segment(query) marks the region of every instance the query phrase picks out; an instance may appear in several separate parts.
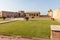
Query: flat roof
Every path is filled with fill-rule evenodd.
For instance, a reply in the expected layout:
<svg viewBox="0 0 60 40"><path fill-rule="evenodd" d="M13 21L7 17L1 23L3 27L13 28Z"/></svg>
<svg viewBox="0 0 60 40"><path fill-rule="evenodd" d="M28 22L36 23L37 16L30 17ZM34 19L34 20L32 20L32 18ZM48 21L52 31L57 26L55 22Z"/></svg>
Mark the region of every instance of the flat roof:
<svg viewBox="0 0 60 40"><path fill-rule="evenodd" d="M51 25L51 30L56 31L60 31L60 25Z"/></svg>

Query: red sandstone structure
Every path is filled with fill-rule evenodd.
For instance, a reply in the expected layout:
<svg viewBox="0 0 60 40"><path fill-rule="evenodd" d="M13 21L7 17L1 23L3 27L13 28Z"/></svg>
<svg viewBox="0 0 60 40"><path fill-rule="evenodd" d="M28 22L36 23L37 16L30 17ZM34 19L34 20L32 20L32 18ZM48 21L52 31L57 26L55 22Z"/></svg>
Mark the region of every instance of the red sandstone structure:
<svg viewBox="0 0 60 40"><path fill-rule="evenodd" d="M20 11L16 12L6 11L0 11L0 17L12 18L16 18L25 17L26 16L30 18L35 17L33 18L40 17L40 12L28 12Z"/></svg>
<svg viewBox="0 0 60 40"><path fill-rule="evenodd" d="M51 25L51 40L60 40L60 25Z"/></svg>

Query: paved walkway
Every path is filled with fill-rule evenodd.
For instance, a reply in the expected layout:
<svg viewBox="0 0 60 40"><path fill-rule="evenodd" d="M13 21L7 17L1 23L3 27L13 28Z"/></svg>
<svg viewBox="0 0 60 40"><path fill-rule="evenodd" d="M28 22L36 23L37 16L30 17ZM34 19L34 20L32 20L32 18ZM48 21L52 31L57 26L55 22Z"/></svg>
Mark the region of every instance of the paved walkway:
<svg viewBox="0 0 60 40"><path fill-rule="evenodd" d="M5 21L0 21L0 24L11 22L17 21L15 20L7 20Z"/></svg>
<svg viewBox="0 0 60 40"><path fill-rule="evenodd" d="M0 24L11 22L13 22L19 20L24 20L24 18L12 18L7 20L1 21L0 20Z"/></svg>
<svg viewBox="0 0 60 40"><path fill-rule="evenodd" d="M0 35L0 40L50 40L48 39L41 38L37 38L25 37L17 36L7 35Z"/></svg>

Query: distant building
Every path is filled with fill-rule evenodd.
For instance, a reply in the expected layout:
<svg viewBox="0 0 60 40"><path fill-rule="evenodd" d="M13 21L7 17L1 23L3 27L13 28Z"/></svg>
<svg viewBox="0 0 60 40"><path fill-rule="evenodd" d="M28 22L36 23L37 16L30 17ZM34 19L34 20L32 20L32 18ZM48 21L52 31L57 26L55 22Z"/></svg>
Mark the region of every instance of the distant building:
<svg viewBox="0 0 60 40"><path fill-rule="evenodd" d="M0 13L0 17L5 17L10 18L19 17L19 14L17 12L5 11L1 11Z"/></svg>
<svg viewBox="0 0 60 40"><path fill-rule="evenodd" d="M28 12L20 11L16 12L6 11L0 11L0 17L12 18L19 18L17 17L21 18L19 17L25 17L25 16L30 18L34 17L35 18L40 17L40 12Z"/></svg>
<svg viewBox="0 0 60 40"><path fill-rule="evenodd" d="M24 17L25 14L24 11L13 12L9 11L0 11L0 17L12 18Z"/></svg>
<svg viewBox="0 0 60 40"><path fill-rule="evenodd" d="M40 12L27 12L25 13L27 17L32 18L39 18L40 16Z"/></svg>
<svg viewBox="0 0 60 40"><path fill-rule="evenodd" d="M60 8L56 8L58 9L53 10L53 18L57 20L60 20Z"/></svg>
<svg viewBox="0 0 60 40"><path fill-rule="evenodd" d="M25 15L25 11L18 11L20 17L25 17L26 13Z"/></svg>
<svg viewBox="0 0 60 40"><path fill-rule="evenodd" d="M60 20L60 8L58 8L52 11L51 8L48 12L48 16L55 19L56 20Z"/></svg>
<svg viewBox="0 0 60 40"><path fill-rule="evenodd" d="M48 14L47 15L52 18L53 14L53 12L50 8L50 10L48 10Z"/></svg>

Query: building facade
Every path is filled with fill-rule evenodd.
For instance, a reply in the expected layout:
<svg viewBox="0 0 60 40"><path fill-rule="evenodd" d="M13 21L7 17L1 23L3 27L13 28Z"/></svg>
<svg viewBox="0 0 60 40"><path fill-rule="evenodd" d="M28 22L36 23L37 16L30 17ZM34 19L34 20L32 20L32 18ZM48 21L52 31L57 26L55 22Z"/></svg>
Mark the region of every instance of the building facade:
<svg viewBox="0 0 60 40"><path fill-rule="evenodd" d="M22 16L24 15L23 12L19 11L21 12L17 12L5 11L1 11L0 13L0 17L12 18L24 17Z"/></svg>
<svg viewBox="0 0 60 40"><path fill-rule="evenodd" d="M48 16L55 19L56 20L60 21L60 8L58 8L52 11L53 10L50 10L48 12Z"/></svg>
<svg viewBox="0 0 60 40"><path fill-rule="evenodd" d="M25 12L23 11L18 11L20 17L25 17Z"/></svg>
<svg viewBox="0 0 60 40"><path fill-rule="evenodd" d="M50 8L50 10L48 10L48 14L47 15L52 18L53 14L53 12Z"/></svg>
<svg viewBox="0 0 60 40"><path fill-rule="evenodd" d="M25 17L25 16L30 18L34 17L35 18L40 17L40 12L28 12L20 11L16 12L6 11L1 11L0 13L0 17L12 18L19 18L17 17L21 18L19 17Z"/></svg>
<svg viewBox="0 0 60 40"><path fill-rule="evenodd" d="M26 12L26 16L30 18L39 18L40 16L40 12Z"/></svg>
<svg viewBox="0 0 60 40"><path fill-rule="evenodd" d="M58 9L53 10L53 18L60 21L60 8L56 8Z"/></svg>

